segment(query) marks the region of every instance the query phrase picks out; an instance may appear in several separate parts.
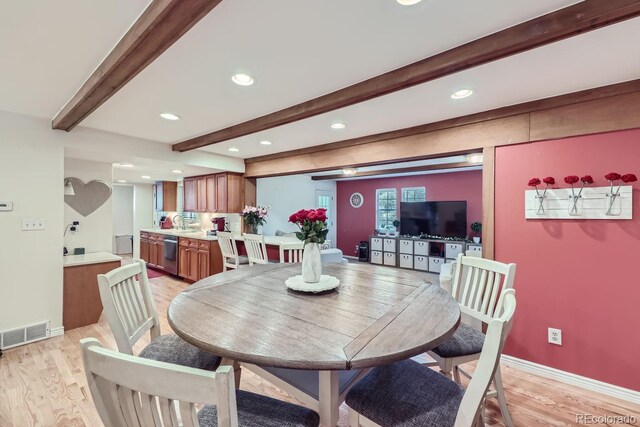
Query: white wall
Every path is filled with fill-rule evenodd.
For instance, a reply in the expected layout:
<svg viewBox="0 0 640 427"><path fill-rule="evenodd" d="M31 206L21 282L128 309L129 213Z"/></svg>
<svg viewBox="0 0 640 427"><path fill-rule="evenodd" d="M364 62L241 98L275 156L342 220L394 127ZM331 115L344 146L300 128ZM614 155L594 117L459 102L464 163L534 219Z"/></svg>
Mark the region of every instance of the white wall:
<svg viewBox="0 0 640 427"><path fill-rule="evenodd" d="M80 214L68 205L64 203L64 216L65 226L75 221L80 221L79 231L74 233L68 232L65 239L65 245L70 253L73 253L73 249L83 247L87 253L103 251L112 252L113 246L113 194L105 203L92 213L85 217ZM72 177L81 179L86 183L92 180L101 180L111 183L112 179L112 165L109 163L95 162L70 158L64 158L64 170L65 178Z"/></svg>
<svg viewBox="0 0 640 427"><path fill-rule="evenodd" d="M64 153L62 145L47 136L52 133L49 121L35 121L23 116L0 112L0 200L14 202L13 212L0 212L0 331L50 319L52 328L62 327L63 269L62 265L63 229L63 165ZM46 220L47 228L43 231L21 231L21 219L41 218Z"/></svg>
<svg viewBox="0 0 640 427"><path fill-rule="evenodd" d="M313 181L308 175L295 175L289 176L257 179L257 205L271 207L267 221L261 232L266 235L274 235L277 229L287 232L296 231L296 226L288 222L289 215L301 209L312 209L316 207L316 190L327 190L336 193L336 181Z"/></svg>
<svg viewBox="0 0 640 427"><path fill-rule="evenodd" d="M153 185L149 184L135 184L133 187L134 198L133 233L134 238L133 247L133 258L140 258L139 248L140 246L140 230L153 228L154 209L153 202Z"/></svg>
<svg viewBox="0 0 640 427"><path fill-rule="evenodd" d="M123 185L114 185L113 188L112 218L113 228L112 251L118 254L116 236L126 236L133 235L134 213L134 186L125 184Z"/></svg>

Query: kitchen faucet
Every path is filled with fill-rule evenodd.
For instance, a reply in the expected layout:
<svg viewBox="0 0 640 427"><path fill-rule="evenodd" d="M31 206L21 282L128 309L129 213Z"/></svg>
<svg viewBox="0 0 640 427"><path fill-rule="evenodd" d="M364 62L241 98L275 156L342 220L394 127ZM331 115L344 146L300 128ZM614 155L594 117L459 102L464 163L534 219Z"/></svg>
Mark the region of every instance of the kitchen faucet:
<svg viewBox="0 0 640 427"><path fill-rule="evenodd" d="M178 217L180 220L180 227L183 231L187 229L186 228L185 219L180 215L178 214L174 216L172 220L173 221L175 222Z"/></svg>

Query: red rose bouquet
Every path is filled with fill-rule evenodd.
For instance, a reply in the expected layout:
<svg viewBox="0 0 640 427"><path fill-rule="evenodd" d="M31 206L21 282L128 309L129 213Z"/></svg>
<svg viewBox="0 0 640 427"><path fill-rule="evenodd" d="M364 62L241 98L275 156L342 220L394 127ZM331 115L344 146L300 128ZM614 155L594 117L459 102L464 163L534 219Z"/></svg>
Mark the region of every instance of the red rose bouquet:
<svg viewBox="0 0 640 427"><path fill-rule="evenodd" d="M637 178L635 174L626 174L621 176L620 174L613 172L606 174L604 178L610 182L609 206L606 215L610 215L615 201L619 194L622 183L627 183L625 184L636 182ZM621 181L617 187L614 192L614 186L616 181Z"/></svg>
<svg viewBox="0 0 640 427"><path fill-rule="evenodd" d="M546 196L547 191L550 186L555 184L555 178L548 176L550 177L546 177L542 180L545 184L545 188L541 194L537 186L541 184L540 178L533 178L528 181L528 186L534 187L536 192L539 203L538 207L537 214L543 213L545 212L543 204L544 199Z"/></svg>
<svg viewBox="0 0 640 427"><path fill-rule="evenodd" d="M564 182L571 186L571 196L570 196L573 201L573 205L570 214L577 214L577 204L578 200L581 196L582 188L576 197L575 191L574 184L580 181L579 177L575 175L569 175L564 178Z"/></svg>
<svg viewBox="0 0 640 427"><path fill-rule="evenodd" d="M327 234L328 234L326 210L327 209L322 208L318 209L307 210L303 209L293 214L289 217L289 222L296 224L299 227L300 231L296 232L296 237L305 243L316 243L321 244L325 242Z"/></svg>

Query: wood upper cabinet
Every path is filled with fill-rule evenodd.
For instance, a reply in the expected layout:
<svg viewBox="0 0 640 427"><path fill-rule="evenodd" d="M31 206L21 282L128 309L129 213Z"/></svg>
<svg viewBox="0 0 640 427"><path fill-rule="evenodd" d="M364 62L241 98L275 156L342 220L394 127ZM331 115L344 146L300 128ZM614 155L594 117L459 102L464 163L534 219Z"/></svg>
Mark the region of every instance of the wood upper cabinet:
<svg viewBox="0 0 640 427"><path fill-rule="evenodd" d="M229 212L228 207L228 203L227 196L228 198L227 178L227 174L220 174L215 176L217 193L217 205L221 213L222 212Z"/></svg>
<svg viewBox="0 0 640 427"><path fill-rule="evenodd" d="M173 212L177 211L177 182L166 181L157 182L154 186L155 210L158 211L169 211Z"/></svg>
<svg viewBox="0 0 640 427"><path fill-rule="evenodd" d="M197 199L196 178L185 178L183 183L184 199L184 211L193 212L197 212Z"/></svg>
<svg viewBox="0 0 640 427"><path fill-rule="evenodd" d="M218 212L217 189L216 179L217 175L206 176L206 212Z"/></svg>
<svg viewBox="0 0 640 427"><path fill-rule="evenodd" d="M241 174L233 173L221 173L207 176L184 178L184 210L190 212L209 212L230 213L241 212L244 200L243 187L243 179Z"/></svg>
<svg viewBox="0 0 640 427"><path fill-rule="evenodd" d="M197 212L207 212L207 182L206 177L200 177L196 179L196 188L197 192L196 203L196 208Z"/></svg>

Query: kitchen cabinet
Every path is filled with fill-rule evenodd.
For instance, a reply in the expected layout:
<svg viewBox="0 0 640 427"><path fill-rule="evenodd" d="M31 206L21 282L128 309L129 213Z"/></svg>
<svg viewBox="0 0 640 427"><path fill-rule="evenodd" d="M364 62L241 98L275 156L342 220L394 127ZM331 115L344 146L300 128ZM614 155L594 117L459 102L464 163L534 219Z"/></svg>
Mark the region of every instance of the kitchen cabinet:
<svg viewBox="0 0 640 427"><path fill-rule="evenodd" d="M184 211L191 212L197 212L197 199L196 182L195 178L185 178L183 182L183 187L184 195L183 193L184 207Z"/></svg>
<svg viewBox="0 0 640 427"><path fill-rule="evenodd" d="M140 236L140 258L146 262L148 266L155 268L162 269L164 268L164 235L142 232Z"/></svg>
<svg viewBox="0 0 640 427"><path fill-rule="evenodd" d="M206 177L206 212L217 212L218 208L217 199L217 184L216 175L213 175Z"/></svg>
<svg viewBox="0 0 640 427"><path fill-rule="evenodd" d="M149 235L146 233L141 233L140 238L140 258L146 262L147 264L149 261L149 254L150 246L148 238L149 240Z"/></svg>
<svg viewBox="0 0 640 427"><path fill-rule="evenodd" d="M222 257L218 241L212 241L181 237L179 240L178 275L183 278L194 282L210 276L210 275L222 272Z"/></svg>
<svg viewBox="0 0 640 427"><path fill-rule="evenodd" d="M173 212L177 211L177 182L165 181L159 181L154 186L155 211Z"/></svg>
<svg viewBox="0 0 640 427"><path fill-rule="evenodd" d="M206 177L200 177L196 179L196 190L197 194L196 201L196 210L199 212L207 212L207 181Z"/></svg>
<svg viewBox="0 0 640 427"><path fill-rule="evenodd" d="M241 212L244 202L243 179L241 174L231 173L221 173L217 174L195 177L184 178L184 210L190 212L215 212L224 213Z"/></svg>

